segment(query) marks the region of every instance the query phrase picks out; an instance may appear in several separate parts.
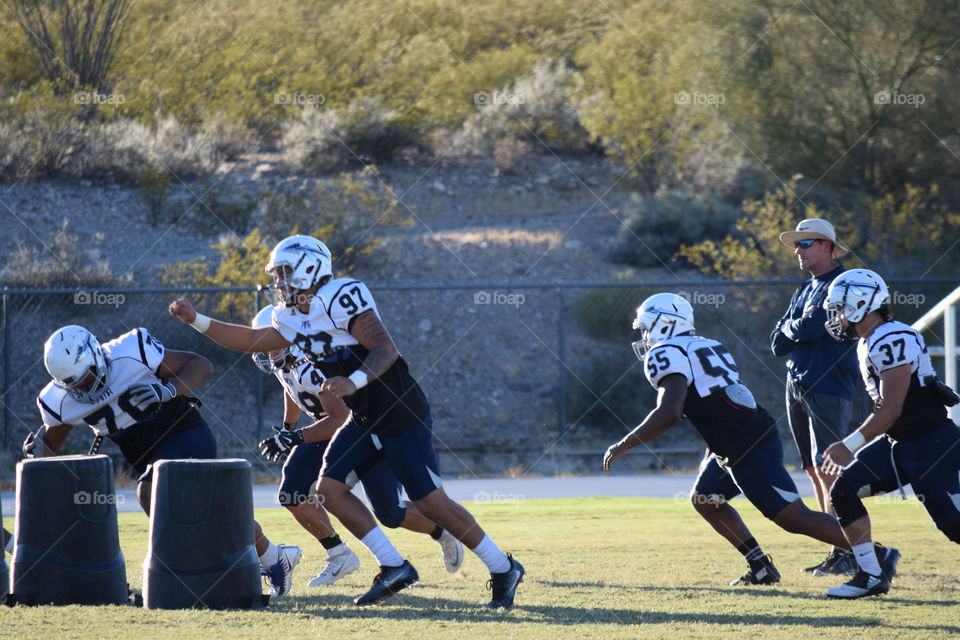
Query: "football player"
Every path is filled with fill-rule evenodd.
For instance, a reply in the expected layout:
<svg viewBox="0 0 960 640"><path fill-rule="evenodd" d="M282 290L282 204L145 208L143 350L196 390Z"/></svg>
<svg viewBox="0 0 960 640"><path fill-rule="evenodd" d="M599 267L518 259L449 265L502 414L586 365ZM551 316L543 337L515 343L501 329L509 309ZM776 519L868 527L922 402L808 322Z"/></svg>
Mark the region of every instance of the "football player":
<svg viewBox="0 0 960 640"><path fill-rule="evenodd" d="M945 407L957 403L956 393L938 381L924 341L919 333L907 325L893 320L889 307L890 297L885 281L873 271L858 268L842 274L831 284L824 305L828 314L827 328L834 337L858 337L857 353L862 379L875 407L858 428L844 439L830 445L825 453L824 472L839 476L829 494L844 532L853 549L859 569L851 581L827 591L828 597L850 599L889 592L890 573L881 570L871 542L871 523L861 498L890 491L909 483L934 522L949 540L960 544L960 431L948 417Z"/></svg>
<svg viewBox="0 0 960 640"><path fill-rule="evenodd" d="M25 455L55 455L74 426L90 426L97 436L111 439L138 474L137 496L143 510L149 515L151 504L152 464L160 459L216 458L216 440L197 407L200 402L188 395L213 373L210 362L198 354L167 349L144 328L134 329L102 345L91 332L81 326L69 325L54 332L44 344L44 364L52 379L39 394L37 402L43 421L40 431L27 437L24 447ZM300 560L301 552L297 546L276 545L264 536L259 524L255 522L255 544L264 578L270 582L272 596L282 596L290 590L293 569Z"/></svg>
<svg viewBox="0 0 960 640"><path fill-rule="evenodd" d="M311 486L317 482L323 462L323 455L334 433L351 419L351 411L339 397L321 389L325 376L317 370L295 345L283 350L251 354L255 363L264 373L274 373L284 391L283 429L275 428L277 434L261 441L259 445L264 456L275 461L286 456L279 493L280 502L290 511L301 525L315 536L328 551L327 566L308 586L319 586L331 584L360 567L359 559L334 532L324 508L309 496ZM411 531L429 534L440 545L446 570L453 574L460 568L463 558L462 544L442 528L427 519L411 503L401 500L402 489L385 461L381 460L370 469L360 470L357 474L377 518L383 525L391 528L402 527ZM272 327L272 307L267 306L260 311L250 325L254 328ZM314 419L314 423L302 429L296 429L297 422L304 413ZM297 442L290 450L290 442Z"/></svg>
<svg viewBox="0 0 960 640"><path fill-rule="evenodd" d="M647 298L638 308L633 327L641 332L641 340L633 343L634 350L644 364L647 379L658 392L657 405L631 433L607 449L602 466L607 472L612 462L634 447L652 440L687 416L709 447L691 495L692 506L744 556L749 566L748 573L729 584L772 584L779 581L780 575L769 555L765 555L729 500L741 493L768 518L788 532L802 534L847 550L849 546L835 518L825 513L812 511L803 504L794 483L782 464L782 447L772 415L756 403L750 390L740 382L738 367L726 347L718 341L695 335L693 309L683 297L670 293L660 293Z"/></svg>
<svg viewBox="0 0 960 640"><path fill-rule="evenodd" d="M346 278L333 278L330 252L323 243L309 236L290 236L275 245L266 268L283 303L273 308L272 327L256 329L218 321L197 313L186 299L175 300L168 308L171 314L227 348L248 353L275 351L296 344L326 378L320 388L344 399L355 419L339 430L327 450L318 488L326 506L376 558L382 568L369 591L354 601L360 607L380 602L419 580L415 568L398 553L360 500L350 492L346 479L351 472L384 458L418 510L475 552L491 573L492 597L488 608L510 607L525 569L491 540L471 515L444 493L432 440L432 421L428 402L384 326L369 289L361 282Z"/></svg>

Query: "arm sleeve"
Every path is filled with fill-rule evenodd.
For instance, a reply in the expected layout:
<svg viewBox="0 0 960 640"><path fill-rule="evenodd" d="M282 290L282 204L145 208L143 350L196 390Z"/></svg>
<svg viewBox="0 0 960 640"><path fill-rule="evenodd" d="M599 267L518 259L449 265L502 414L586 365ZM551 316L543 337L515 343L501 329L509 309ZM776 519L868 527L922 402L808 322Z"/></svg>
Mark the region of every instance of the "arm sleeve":
<svg viewBox="0 0 960 640"><path fill-rule="evenodd" d="M826 309L822 308L827 289L823 285L811 291L809 286L805 289L808 294L803 301L803 309L797 309L801 301L800 295L791 302L791 310L794 317L785 319L781 324L781 331L785 337L794 342L816 342L826 334L825 324L827 319Z"/></svg>
<svg viewBox="0 0 960 640"><path fill-rule="evenodd" d="M359 281L349 281L341 286L332 298L328 312L335 326L349 333L351 323L354 318L365 311L372 309L376 312L372 295L366 285Z"/></svg>
<svg viewBox="0 0 960 640"><path fill-rule="evenodd" d="M287 340L292 343L294 342L298 332L292 327L283 321L284 320L281 316L284 310L279 310L275 308L272 313L271 321L274 328Z"/></svg>

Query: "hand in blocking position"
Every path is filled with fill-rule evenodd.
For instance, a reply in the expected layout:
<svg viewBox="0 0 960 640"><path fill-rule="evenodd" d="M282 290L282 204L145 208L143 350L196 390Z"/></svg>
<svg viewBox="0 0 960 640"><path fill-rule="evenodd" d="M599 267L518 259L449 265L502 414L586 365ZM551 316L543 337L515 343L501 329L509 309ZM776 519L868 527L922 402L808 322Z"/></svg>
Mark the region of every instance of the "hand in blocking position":
<svg viewBox="0 0 960 640"><path fill-rule="evenodd" d="M269 460L276 462L287 455L291 449L304 442L301 429L287 430L281 427L273 426L275 434L260 441L258 445L262 455Z"/></svg>

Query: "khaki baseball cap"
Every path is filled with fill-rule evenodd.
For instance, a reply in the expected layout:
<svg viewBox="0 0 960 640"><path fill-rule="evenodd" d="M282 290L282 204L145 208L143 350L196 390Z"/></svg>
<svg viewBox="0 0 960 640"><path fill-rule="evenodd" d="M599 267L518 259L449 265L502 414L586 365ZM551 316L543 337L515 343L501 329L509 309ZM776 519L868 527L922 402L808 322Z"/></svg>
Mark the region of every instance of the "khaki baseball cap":
<svg viewBox="0 0 960 640"><path fill-rule="evenodd" d="M792 249L796 241L807 239L824 239L833 242L833 250L832 254L834 258L840 258L848 254L849 250L838 243L836 239L836 235L833 227L829 222L823 219L805 219L798 224L795 231L789 231L781 233L779 237L782 244Z"/></svg>

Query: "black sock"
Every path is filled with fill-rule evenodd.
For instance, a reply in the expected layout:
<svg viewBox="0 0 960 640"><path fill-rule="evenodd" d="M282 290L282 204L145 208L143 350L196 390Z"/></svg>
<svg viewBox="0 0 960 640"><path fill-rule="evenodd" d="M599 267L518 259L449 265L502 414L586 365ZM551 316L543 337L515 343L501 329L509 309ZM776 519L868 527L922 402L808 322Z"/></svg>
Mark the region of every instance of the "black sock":
<svg viewBox="0 0 960 640"><path fill-rule="evenodd" d="M432 539L437 540L442 536L444 530L438 524L430 534Z"/></svg>
<svg viewBox="0 0 960 640"><path fill-rule="evenodd" d="M748 563L756 561L764 557L764 553L756 541L755 538L751 537L736 547L738 552L740 552L748 562Z"/></svg>
<svg viewBox="0 0 960 640"><path fill-rule="evenodd" d="M342 541L338 534L334 533L334 534L328 537L321 539L320 542L324 549L329 550L337 546L342 543Z"/></svg>

